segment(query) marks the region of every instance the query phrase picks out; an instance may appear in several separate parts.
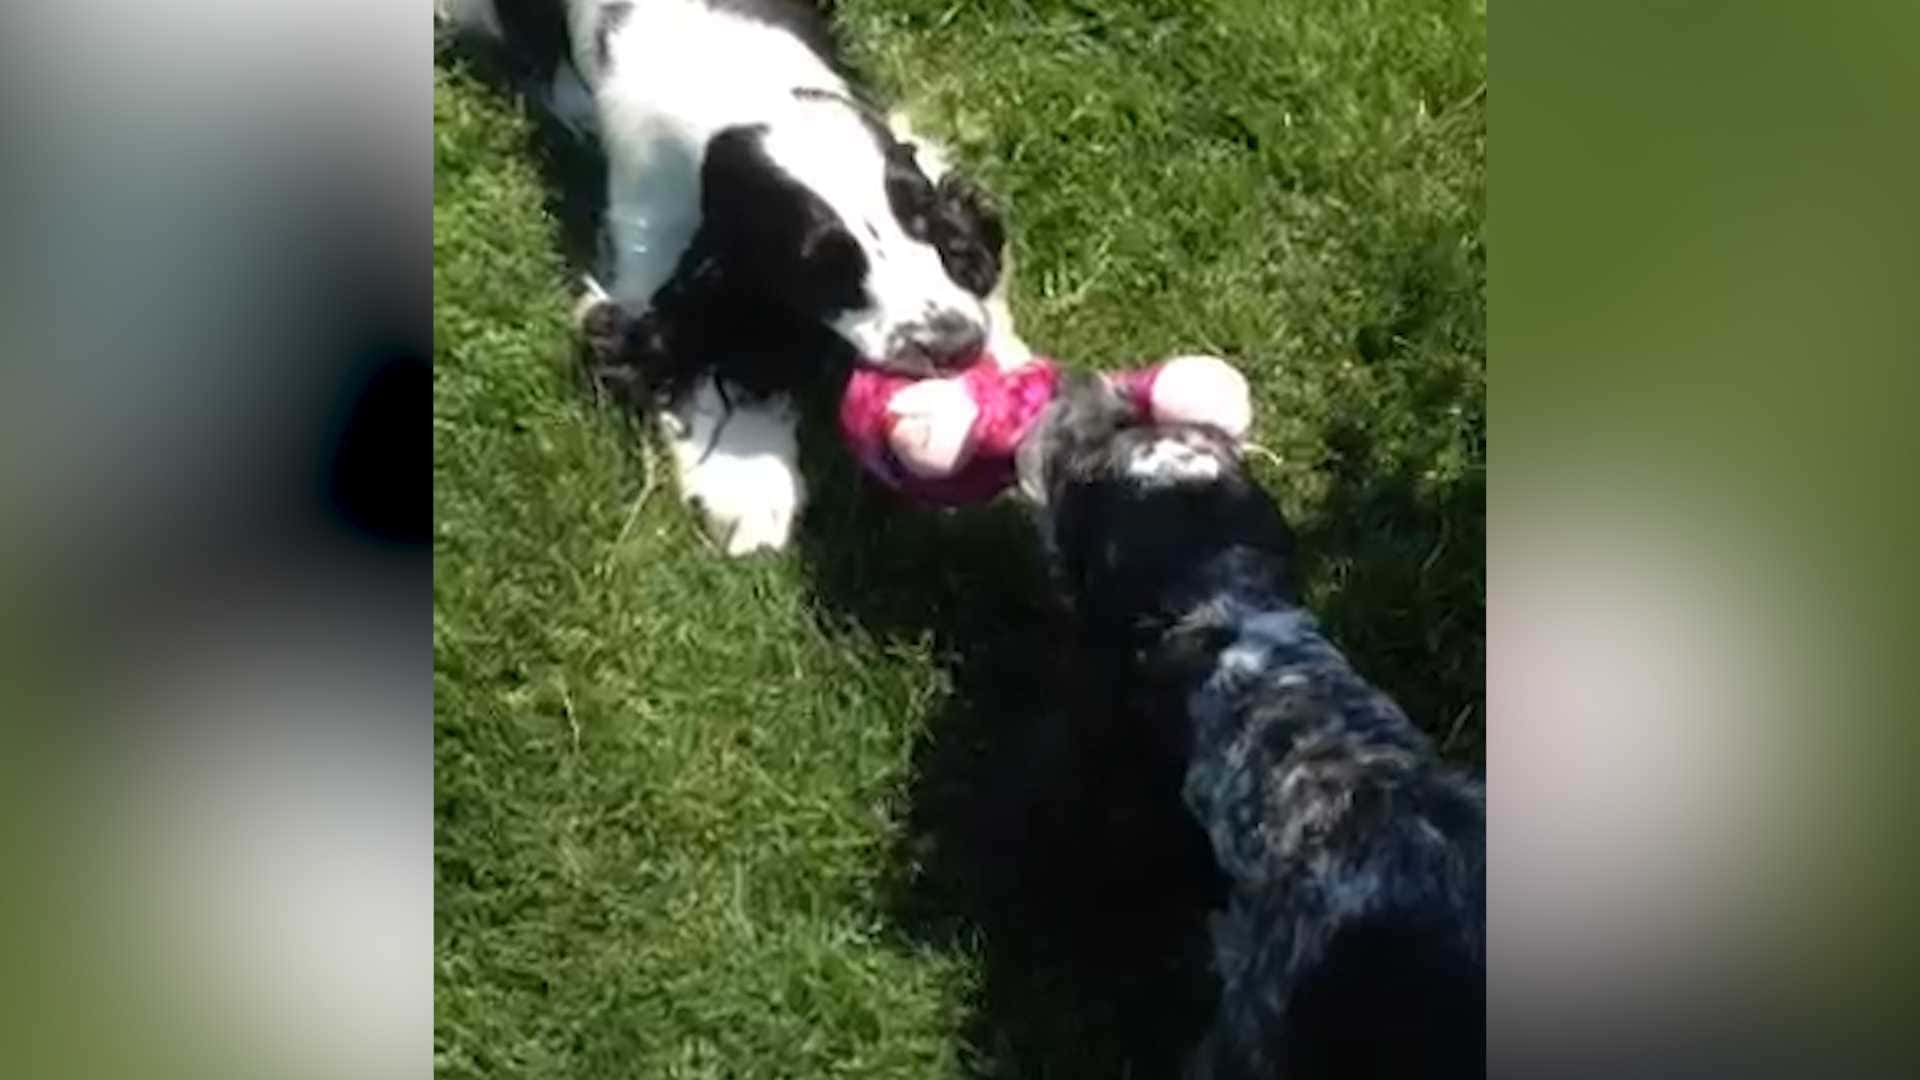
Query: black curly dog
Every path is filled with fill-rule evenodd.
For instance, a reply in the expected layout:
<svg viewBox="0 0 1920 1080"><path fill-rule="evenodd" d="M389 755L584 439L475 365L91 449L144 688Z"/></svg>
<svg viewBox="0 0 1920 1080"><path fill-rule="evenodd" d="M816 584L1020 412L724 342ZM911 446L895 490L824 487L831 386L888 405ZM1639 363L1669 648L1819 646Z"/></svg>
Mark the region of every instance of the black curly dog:
<svg viewBox="0 0 1920 1080"><path fill-rule="evenodd" d="M1044 545L1095 656L1112 668L1126 720L1181 764L1184 809L1205 832L1229 896L1209 926L1219 999L1210 1027L1188 1061L1192 1078L1484 1076L1485 804L1481 785L1442 766L1429 742L1394 702L1360 676L1301 606L1289 575L1292 534L1270 497L1250 480L1231 441L1210 427L1136 424L1125 404L1098 378L1071 384L1022 449L1022 487L1035 502Z"/></svg>

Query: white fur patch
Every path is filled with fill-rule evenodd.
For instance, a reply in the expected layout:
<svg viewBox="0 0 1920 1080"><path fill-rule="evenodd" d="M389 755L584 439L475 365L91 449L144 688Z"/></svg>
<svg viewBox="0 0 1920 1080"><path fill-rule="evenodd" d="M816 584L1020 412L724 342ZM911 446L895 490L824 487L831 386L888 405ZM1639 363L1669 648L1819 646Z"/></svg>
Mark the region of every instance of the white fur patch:
<svg viewBox="0 0 1920 1080"><path fill-rule="evenodd" d="M704 529L731 557L786 548L805 499L805 486L798 467L797 417L788 401L778 398L752 403L726 400L710 378L660 416L661 430L675 464L681 498L696 510Z"/></svg>
<svg viewBox="0 0 1920 1080"><path fill-rule="evenodd" d="M1243 628L1248 634L1255 637L1280 642L1292 641L1311 628L1313 622L1304 612L1297 610L1260 613L1244 621Z"/></svg>
<svg viewBox="0 0 1920 1080"><path fill-rule="evenodd" d="M1227 677L1252 675L1263 669L1267 659L1267 650L1263 647L1244 644L1237 644L1221 652L1218 666L1221 673Z"/></svg>
<svg viewBox="0 0 1920 1080"><path fill-rule="evenodd" d="M1169 483L1209 482L1220 478L1223 465L1215 453L1182 437L1169 435L1135 451L1128 464L1127 474L1137 479Z"/></svg>

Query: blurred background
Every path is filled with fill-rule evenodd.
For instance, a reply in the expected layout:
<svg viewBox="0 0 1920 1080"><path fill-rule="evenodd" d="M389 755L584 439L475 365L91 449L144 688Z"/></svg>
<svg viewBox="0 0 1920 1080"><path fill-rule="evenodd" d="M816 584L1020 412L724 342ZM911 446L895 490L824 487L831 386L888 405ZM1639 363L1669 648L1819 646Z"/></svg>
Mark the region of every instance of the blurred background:
<svg viewBox="0 0 1920 1080"><path fill-rule="evenodd" d="M111 1L8 6L0 17L0 582L0 829L6 866L0 932L0 1074L18 1077L421 1076L431 1056L431 815L429 472L431 43L427 5Z"/></svg>
<svg viewBox="0 0 1920 1080"><path fill-rule="evenodd" d="M1501 1075L1908 1075L1915 1055L1909 1020L1916 979L1909 764L1914 760L1915 535L1920 373L1920 221L1913 4L1661 3L1511 7L1493 14L1490 219L1491 496L1489 508L1490 1048Z"/></svg>
<svg viewBox="0 0 1920 1080"><path fill-rule="evenodd" d="M7 1076L400 1077L432 1063L429 453L431 35L426 5L107 2L8 8L0 26L0 686L5 1008L0 1033ZM1913 6L1868 0L1844 6L1671 1L1506 9L1493 16L1488 754L1493 822L1490 1042L1498 1075L1908 1075L1916 901L1907 774L1914 760L1915 432L1907 417L1920 391L1920 178Z"/></svg>

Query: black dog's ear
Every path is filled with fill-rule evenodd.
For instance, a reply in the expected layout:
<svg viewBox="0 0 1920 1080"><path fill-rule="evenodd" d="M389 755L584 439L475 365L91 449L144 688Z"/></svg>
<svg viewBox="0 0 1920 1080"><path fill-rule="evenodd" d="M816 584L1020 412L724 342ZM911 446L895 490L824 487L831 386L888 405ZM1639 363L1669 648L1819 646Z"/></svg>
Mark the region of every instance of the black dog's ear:
<svg viewBox="0 0 1920 1080"><path fill-rule="evenodd" d="M1120 389L1103 376L1080 372L1064 376L1055 400L1062 405L1059 425L1075 447L1084 450L1102 447L1122 429L1134 425L1138 420L1136 412Z"/></svg>
<svg viewBox="0 0 1920 1080"><path fill-rule="evenodd" d="M1056 440L1053 429L1062 404L1057 400L1048 405L1034 422L1016 449L1015 455L1016 487L1019 494L1035 507L1045 507L1048 500L1049 477L1047 467Z"/></svg>
<svg viewBox="0 0 1920 1080"><path fill-rule="evenodd" d="M711 245L724 249L723 241L733 236L752 238L777 226L773 219L782 208L778 195L779 173L773 168L763 142L768 129L766 124L747 124L724 128L709 139L700 165L702 230L714 230L708 238Z"/></svg>
<svg viewBox="0 0 1920 1080"><path fill-rule="evenodd" d="M949 171L936 185L932 237L949 275L964 288L980 297L990 295L999 280L1005 241L1004 219L997 204L985 190L957 172Z"/></svg>
<svg viewBox="0 0 1920 1080"><path fill-rule="evenodd" d="M1103 376L1080 372L1064 372L1054 398L1016 449L1015 462L1019 493L1036 506L1046 506L1060 479L1086 469L1119 430L1133 423L1134 412L1122 394Z"/></svg>

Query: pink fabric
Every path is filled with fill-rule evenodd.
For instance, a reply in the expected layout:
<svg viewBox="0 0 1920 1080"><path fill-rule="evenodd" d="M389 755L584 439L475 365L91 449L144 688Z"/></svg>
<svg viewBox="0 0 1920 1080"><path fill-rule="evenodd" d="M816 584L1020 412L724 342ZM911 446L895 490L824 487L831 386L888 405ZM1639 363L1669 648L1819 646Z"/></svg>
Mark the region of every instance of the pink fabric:
<svg viewBox="0 0 1920 1080"><path fill-rule="evenodd" d="M887 442L895 419L886 409L894 394L919 380L865 367L855 369L844 392L839 415L842 437L864 468L893 489L921 502L952 506L983 502L1015 482L1014 454L1020 442L1055 394L1060 373L1052 360L1041 358L1010 372L1002 372L990 356L986 354L958 376L980 411L968 434L968 455L961 467L949 476L933 478L916 476L897 461Z"/></svg>
<svg viewBox="0 0 1920 1080"><path fill-rule="evenodd" d="M886 409L894 394L920 380L863 366L855 368L844 391L839 417L843 439L863 467L887 486L915 500L935 505L956 506L988 501L1016 481L1014 456L1019 444L1056 393L1060 374L1054 360L1040 357L1012 371L1002 372L990 355L986 354L958 376L979 412L969 432L963 465L949 476L928 478L916 475L898 462L888 443L895 419ZM1143 417L1151 414L1151 392L1162 365L1106 376Z"/></svg>

